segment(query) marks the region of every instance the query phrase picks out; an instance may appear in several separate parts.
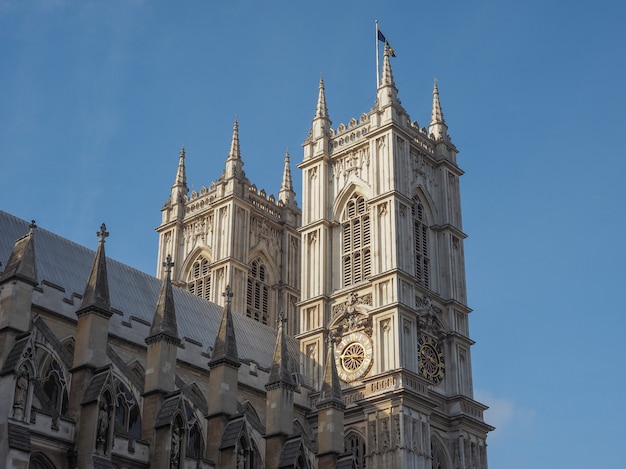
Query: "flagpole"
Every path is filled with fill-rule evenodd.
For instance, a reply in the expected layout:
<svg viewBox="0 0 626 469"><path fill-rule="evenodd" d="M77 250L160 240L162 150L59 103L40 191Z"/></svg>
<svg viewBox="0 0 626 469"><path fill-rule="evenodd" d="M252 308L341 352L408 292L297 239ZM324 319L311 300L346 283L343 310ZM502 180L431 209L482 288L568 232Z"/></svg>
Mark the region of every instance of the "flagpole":
<svg viewBox="0 0 626 469"><path fill-rule="evenodd" d="M376 55L376 88L378 91L378 89L380 85L379 79L380 81L379 74L379 56L378 35L378 20L375 20L376 31L375 32Z"/></svg>

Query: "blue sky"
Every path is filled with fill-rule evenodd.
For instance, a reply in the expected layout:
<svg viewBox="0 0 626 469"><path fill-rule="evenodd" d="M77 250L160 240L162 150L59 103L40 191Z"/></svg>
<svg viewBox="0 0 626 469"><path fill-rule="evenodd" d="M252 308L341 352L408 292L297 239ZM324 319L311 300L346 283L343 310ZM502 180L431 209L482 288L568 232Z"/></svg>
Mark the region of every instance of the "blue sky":
<svg viewBox="0 0 626 469"><path fill-rule="evenodd" d="M485 418L499 428L488 438L491 469L622 467L621 445L626 434L625 374L626 368L624 285L626 222L624 214L626 154L620 136L626 127L626 3L617 1L579 2L536 1L360 2L154 1L0 0L0 136L2 209L94 249L97 229L104 220L111 234L107 244L107 255L154 274L160 209L173 183L180 146L187 147L188 184L198 190L220 176L228 150L234 116L239 118L242 153L248 178L271 193L279 191L284 151L290 149L296 188L301 184L296 164L314 113L319 77L325 79L328 107L334 127L371 109L375 96L375 18L397 54L391 63L400 98L413 120L428 124L433 78L438 79L444 113L463 168L462 189L469 304L472 308L473 366L476 397L492 407Z"/></svg>

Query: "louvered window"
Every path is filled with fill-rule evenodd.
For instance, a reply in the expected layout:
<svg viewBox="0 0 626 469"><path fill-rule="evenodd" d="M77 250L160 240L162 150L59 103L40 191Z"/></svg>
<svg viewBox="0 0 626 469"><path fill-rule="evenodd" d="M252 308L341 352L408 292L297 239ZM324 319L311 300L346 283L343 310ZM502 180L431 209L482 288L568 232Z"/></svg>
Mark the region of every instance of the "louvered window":
<svg viewBox="0 0 626 469"><path fill-rule="evenodd" d="M268 324L269 318L269 287L266 283L266 267L259 258L250 263L250 271L247 286L247 316L252 318L264 324Z"/></svg>
<svg viewBox="0 0 626 469"><path fill-rule="evenodd" d="M205 299L210 300L211 286L211 273L209 267L209 261L201 255L193 264L188 279L188 288L190 292Z"/></svg>
<svg viewBox="0 0 626 469"><path fill-rule="evenodd" d="M428 227L425 220L423 205L415 197L412 209L414 228L414 238L415 270L415 275L418 284L426 288L430 288L430 258L428 232Z"/></svg>
<svg viewBox="0 0 626 469"><path fill-rule="evenodd" d="M356 193L348 202L344 211L342 230L342 279L344 287L355 284L367 279L371 274L370 226L370 217L365 199Z"/></svg>

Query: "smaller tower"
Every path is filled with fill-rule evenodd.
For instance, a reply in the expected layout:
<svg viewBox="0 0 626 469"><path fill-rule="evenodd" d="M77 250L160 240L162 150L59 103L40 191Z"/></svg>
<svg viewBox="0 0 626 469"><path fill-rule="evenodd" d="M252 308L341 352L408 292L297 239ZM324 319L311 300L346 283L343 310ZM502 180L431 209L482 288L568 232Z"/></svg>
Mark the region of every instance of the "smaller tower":
<svg viewBox="0 0 626 469"><path fill-rule="evenodd" d="M336 366L334 352L334 338L331 332L328 338L328 347L319 401L317 405L318 413L318 469L330 469L335 468L338 456L344 452L344 416L345 406L342 395L340 382Z"/></svg>
<svg viewBox="0 0 626 469"><path fill-rule="evenodd" d="M282 180L280 191L278 193L278 199L286 206L295 206L295 191L293 190L293 186L291 173L290 166L290 157L288 149L285 154L285 158L283 175Z"/></svg>
<svg viewBox="0 0 626 469"><path fill-rule="evenodd" d="M80 404L83 394L95 371L108 363L107 350L108 342L109 320L112 314L110 303L106 258L104 244L109 234L106 230L106 226L103 222L100 229L96 234L99 239L98 246L90 274L83 295L81 306L76 312L77 318L76 341L74 350L72 374L72 383L70 393L69 412L72 417L78 419L80 412Z"/></svg>
<svg viewBox="0 0 626 469"><path fill-rule="evenodd" d="M100 240L83 295L81 306L76 312L78 318L77 325L69 403L69 415L78 422L76 447L77 467L94 468L93 455L100 430L100 409L96 400L83 403L86 392L98 370L110 363L107 355L109 324L109 320L112 314L110 303L106 258L104 244L109 234L104 223L96 234ZM111 407L107 406L101 409L105 415L103 428L109 429Z"/></svg>
<svg viewBox="0 0 626 469"><path fill-rule="evenodd" d="M238 370L241 364L238 358L237 346L231 307L233 295L229 285L223 295L226 301L209 365L210 369L209 382L209 393L207 423L207 450L209 459L219 463L219 448L223 432L230 417L237 413L238 377Z"/></svg>
<svg viewBox="0 0 626 469"><path fill-rule="evenodd" d="M293 432L293 419L294 413L293 409L295 385L288 364L288 357L287 338L285 328L286 319L282 311L278 320L278 330L273 360L268 382L265 386L267 392L266 399L266 467L270 469L277 468L285 441Z"/></svg>
<svg viewBox="0 0 626 469"><path fill-rule="evenodd" d="M147 348L142 427L142 438L154 442L154 428L156 417L163 403L164 397L175 390L175 373L178 347L181 343L178 335L176 317L171 279L171 270L173 266L170 255L163 264L165 275L155 311L149 335L145 340ZM152 467L161 467L161 463L157 463L162 459L163 453L157 450L152 453Z"/></svg>
<svg viewBox="0 0 626 469"><path fill-rule="evenodd" d="M36 225L33 219L28 233L16 241L4 271L0 277L0 363L4 363L7 355L14 345L15 335L28 331L31 317L32 297L34 287L38 284L35 251L35 233Z"/></svg>

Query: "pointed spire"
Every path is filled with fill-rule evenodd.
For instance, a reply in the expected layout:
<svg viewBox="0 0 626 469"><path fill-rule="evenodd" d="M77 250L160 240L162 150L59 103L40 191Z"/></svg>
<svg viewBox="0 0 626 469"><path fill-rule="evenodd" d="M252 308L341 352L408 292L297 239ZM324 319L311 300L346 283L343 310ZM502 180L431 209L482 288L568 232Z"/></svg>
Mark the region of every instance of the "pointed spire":
<svg viewBox="0 0 626 469"><path fill-rule="evenodd" d="M383 68L381 81L380 86L382 87L387 86L391 86L395 87L395 84L391 68L390 60L391 48L387 42L384 49L383 64Z"/></svg>
<svg viewBox="0 0 626 469"><path fill-rule="evenodd" d="M90 274L83 295L81 306L77 313L79 315L88 309L95 309L104 314L110 316L112 313L110 305L108 279L106 263L106 258L104 246L106 237L110 236L106 230L106 226L103 222L99 230L96 234L99 237L98 246Z"/></svg>
<svg viewBox="0 0 626 469"><path fill-rule="evenodd" d="M233 294L229 285L226 290L222 295L226 298L226 304L224 308L217 336L216 337L211 358L208 365L213 366L222 363L226 363L232 366L239 367L240 363L238 358L238 354L235 334L231 307Z"/></svg>
<svg viewBox="0 0 626 469"><path fill-rule="evenodd" d="M339 404L344 405L339 378L335 362L334 345L335 340L333 334L329 333L328 342L328 348L324 370L324 374L321 389L319 401L320 404L333 402Z"/></svg>
<svg viewBox="0 0 626 469"><path fill-rule="evenodd" d="M173 292L171 281L171 270L174 265L168 253L166 260L163 264L164 269L166 273L162 286L156 307L150 331L150 335L146 340L147 344L158 338L165 337L179 344L180 340L178 336L177 325Z"/></svg>
<svg viewBox="0 0 626 469"><path fill-rule="evenodd" d="M293 187L291 172L290 167L290 156L287 148L285 156L283 176L280 190L278 194L278 198L286 205L294 200L295 194Z"/></svg>
<svg viewBox="0 0 626 469"><path fill-rule="evenodd" d="M37 286L37 273L35 251L35 243L34 236L37 226L34 219L29 226L29 232L24 236L17 240L15 244L5 268L0 277L0 284L8 280L16 278L25 281L33 286Z"/></svg>
<svg viewBox="0 0 626 469"><path fill-rule="evenodd" d="M228 160L241 160L239 136L238 120L236 116L233 126L232 136L230 149L229 151Z"/></svg>
<svg viewBox="0 0 626 469"><path fill-rule="evenodd" d="M239 178L244 177L243 166L243 161L241 157L239 138L239 131L238 120L236 117L233 126L232 136L230 148L225 168L224 177L228 179L234 177Z"/></svg>
<svg viewBox="0 0 626 469"><path fill-rule="evenodd" d="M186 176L185 161L185 149L183 144L179 156L179 161L176 176L173 187L182 187L187 188Z"/></svg>
<svg viewBox="0 0 626 469"><path fill-rule="evenodd" d="M289 370L288 363L288 358L287 339L285 329L285 324L287 320L283 312L279 313L278 326L278 330L276 342L273 359L267 386L278 384L285 384L288 386L296 388L292 376Z"/></svg>
<svg viewBox="0 0 626 469"><path fill-rule="evenodd" d="M448 128L445 122L440 102L439 93L438 86L436 78L434 82L433 95L433 100L430 124L429 125L429 133L433 135L436 140L438 140L446 136L447 136L447 130Z"/></svg>
<svg viewBox="0 0 626 469"><path fill-rule="evenodd" d="M326 104L325 92L324 81L320 76L318 98L315 116L315 118L323 118L328 119L328 112Z"/></svg>

